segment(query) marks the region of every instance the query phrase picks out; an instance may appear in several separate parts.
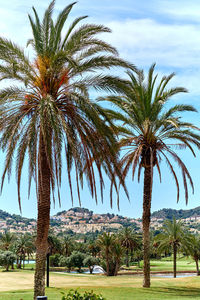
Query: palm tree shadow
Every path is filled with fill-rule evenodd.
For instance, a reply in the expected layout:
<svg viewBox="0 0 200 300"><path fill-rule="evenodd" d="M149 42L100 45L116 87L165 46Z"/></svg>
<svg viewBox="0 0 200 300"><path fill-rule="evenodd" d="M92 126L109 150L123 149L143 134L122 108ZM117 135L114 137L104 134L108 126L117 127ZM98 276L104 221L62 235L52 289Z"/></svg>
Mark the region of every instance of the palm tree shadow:
<svg viewBox="0 0 200 300"><path fill-rule="evenodd" d="M200 288L181 287L163 287L162 289L160 288L151 288L151 290L149 290L150 293L156 295L168 294L171 297L185 297L190 298L198 296L200 297Z"/></svg>

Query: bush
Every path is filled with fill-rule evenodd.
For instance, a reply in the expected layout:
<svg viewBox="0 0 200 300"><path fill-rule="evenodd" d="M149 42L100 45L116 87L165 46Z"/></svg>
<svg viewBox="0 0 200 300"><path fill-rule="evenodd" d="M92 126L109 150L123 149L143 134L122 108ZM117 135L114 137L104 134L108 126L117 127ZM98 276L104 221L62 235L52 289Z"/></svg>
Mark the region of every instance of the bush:
<svg viewBox="0 0 200 300"><path fill-rule="evenodd" d="M59 266L63 267L67 267L69 272L70 272L71 268L73 267L73 263L72 262L71 257L60 256L59 262Z"/></svg>
<svg viewBox="0 0 200 300"><path fill-rule="evenodd" d="M99 262L100 261L96 258L92 256L87 256L84 260L83 262L84 266L90 267L89 268L90 274L92 274L95 264L96 266Z"/></svg>
<svg viewBox="0 0 200 300"><path fill-rule="evenodd" d="M70 260L71 258L71 263L73 267L77 267L78 268L78 272L81 272L81 267L83 266L83 262L85 258L85 254L82 253L78 251L73 251L69 258Z"/></svg>
<svg viewBox="0 0 200 300"><path fill-rule="evenodd" d="M50 256L50 266L53 267L58 267L59 266L60 254L56 254L52 256Z"/></svg>
<svg viewBox="0 0 200 300"><path fill-rule="evenodd" d="M83 295L82 295L76 290L70 290L66 296L64 293L62 293L63 295L61 299L62 300L106 300L102 295L98 295L94 293L92 292L94 291L88 292L85 291Z"/></svg>
<svg viewBox="0 0 200 300"><path fill-rule="evenodd" d="M5 252L1 252L0 255L0 265L6 268L6 272L7 271L9 270L9 266L10 266L14 263L16 259L16 255L13 252L9 251L3 251Z"/></svg>

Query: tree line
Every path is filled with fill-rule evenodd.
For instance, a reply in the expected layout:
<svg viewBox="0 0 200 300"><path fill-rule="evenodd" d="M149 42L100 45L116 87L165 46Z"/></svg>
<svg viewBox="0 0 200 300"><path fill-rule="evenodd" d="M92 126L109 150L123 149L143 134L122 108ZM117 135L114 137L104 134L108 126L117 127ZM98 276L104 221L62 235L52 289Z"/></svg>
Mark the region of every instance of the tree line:
<svg viewBox="0 0 200 300"><path fill-rule="evenodd" d="M106 276L116 276L122 266L128 271L131 264L137 264L140 269L143 256L142 235L130 228L126 227L116 233L108 232L101 233L95 238L87 238L83 241L78 240L74 237L69 235L64 235L63 237L59 237L52 233L48 237L48 252L50 256L50 267L55 268L63 267L69 271L76 270L81 273L83 267L89 269L90 274L92 274L95 266L101 266ZM200 236L197 234L191 234L188 228L185 227L181 220L176 220L174 217L173 220L166 220L164 224L159 231L152 232L150 246L150 257L153 259L160 259L164 256L169 256L173 258L173 273L175 278L177 274L177 255L181 253L182 255L191 257L195 261L197 277L200 275L199 265L200 253ZM25 268L25 261L35 258L35 238L29 234L17 235L6 231L0 238L0 265L5 267L8 272L10 266L13 270L15 264L17 269Z"/></svg>

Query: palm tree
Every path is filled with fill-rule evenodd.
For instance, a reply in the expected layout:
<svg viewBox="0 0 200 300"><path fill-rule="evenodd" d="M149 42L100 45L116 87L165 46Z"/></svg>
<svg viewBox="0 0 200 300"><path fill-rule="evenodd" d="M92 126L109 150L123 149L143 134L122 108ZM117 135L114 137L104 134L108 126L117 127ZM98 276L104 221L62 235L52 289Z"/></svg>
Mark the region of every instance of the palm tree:
<svg viewBox="0 0 200 300"><path fill-rule="evenodd" d="M170 250L172 250L173 256L173 268L174 278L176 278L176 274L177 268L176 266L177 256L178 251L183 251L187 252L190 245L190 239L185 229L181 220L176 221L175 217L173 220L166 220L162 228L162 232L156 236L155 240L158 242L158 251L162 252L166 252Z"/></svg>
<svg viewBox="0 0 200 300"><path fill-rule="evenodd" d="M35 249L32 237L28 234L23 234L25 235L20 235L15 242L14 249L13 249L15 253L17 256L17 267L20 268L23 260L23 270L25 265L25 259L27 255L28 257L33 253Z"/></svg>
<svg viewBox="0 0 200 300"><path fill-rule="evenodd" d="M0 249L7 251L9 250L16 238L15 234L8 231L7 231L3 233L0 239Z"/></svg>
<svg viewBox="0 0 200 300"><path fill-rule="evenodd" d="M138 240L138 238L131 228L127 227L124 227L119 233L119 239L121 243L122 247L124 247L126 250L126 267L129 267L129 251L133 252L133 249L137 247L139 243Z"/></svg>
<svg viewBox="0 0 200 300"><path fill-rule="evenodd" d="M110 273L109 267L109 263L111 251L112 244L114 243L114 239L115 239L114 235L109 232L105 232L99 236L97 242L97 244L105 254L106 264L106 272L108 277Z"/></svg>
<svg viewBox="0 0 200 300"><path fill-rule="evenodd" d="M196 235L191 235L189 236L190 240L190 244L188 248L188 251L194 261L195 261L196 265L196 270L197 276L200 276L199 264L200 254L200 237Z"/></svg>
<svg viewBox="0 0 200 300"><path fill-rule="evenodd" d="M36 247L36 261L34 299L45 294L45 259L47 251L47 241L49 225L50 199L51 193L54 202L54 190L58 191L58 198L60 202L60 192L63 154L66 161L69 190L73 202L71 175L72 170L77 183L77 194L80 202L80 187L83 187L83 179L86 178L93 197L97 200L96 184L97 180L95 174L98 174L99 181L102 197L104 184L102 172L103 167L111 180L120 175L116 151L116 139L111 128L109 119L102 108L89 99L89 89L109 91L120 91L125 82L114 76L102 74L103 70L118 66L125 68L130 67L135 70L134 66L118 58L116 49L99 38L100 33L111 32L108 28L100 25L88 24L76 26L87 17L80 17L74 20L64 34L63 29L70 12L75 3L70 4L61 11L54 22L52 15L55 1L52 1L46 11L42 21L33 7L34 17L29 16L33 36L27 43L33 47L34 53L33 61L25 54L24 50L5 38L0 38L0 80L12 80L20 84L4 88L0 92L0 114L1 136L0 142L2 149L7 151L2 180L2 188L6 174L10 176L14 154L16 153L16 166L19 206L20 202L20 187L22 170L26 154L29 159L29 194L32 180L35 179L38 202L37 232ZM94 173L94 163L98 172Z"/></svg>
<svg viewBox="0 0 200 300"><path fill-rule="evenodd" d="M123 177L125 178L132 166L132 175L133 179L138 168L138 180L140 180L141 171L144 170L143 205L143 247L144 269L144 287L150 287L150 240L149 235L153 178L153 172L156 167L161 180L160 161L165 161L175 181L177 189L177 202L179 199L179 182L173 165L170 159L170 156L180 168L184 184L186 204L188 201L188 184L187 179L193 190L193 182L188 170L183 162L176 152L177 148L183 149L187 148L191 150L194 156L193 145L200 147L200 136L195 132L197 129L193 124L182 121L180 113L185 112L196 112L195 108L190 105L175 105L169 108L168 104L169 98L177 94L188 92L185 88L179 87L167 89L168 82L173 78L174 74L165 77L164 75L156 87L157 75L154 75L155 64L149 69L147 81L145 79L143 71L139 72L135 75L130 71L128 72L129 80L121 96L111 96L100 99L109 101L121 110L117 112L110 111L110 115L115 119L123 121L123 126L119 127L119 131L124 135L118 145L126 152L121 161L123 168Z"/></svg>

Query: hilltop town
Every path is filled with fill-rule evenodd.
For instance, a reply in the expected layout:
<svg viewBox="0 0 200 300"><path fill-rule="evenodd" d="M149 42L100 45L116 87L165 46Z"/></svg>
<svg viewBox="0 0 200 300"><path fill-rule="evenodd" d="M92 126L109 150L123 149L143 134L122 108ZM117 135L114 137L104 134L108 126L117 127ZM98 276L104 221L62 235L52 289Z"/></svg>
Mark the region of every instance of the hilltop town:
<svg viewBox="0 0 200 300"><path fill-rule="evenodd" d="M62 211L51 217L51 227L55 233L77 233L84 234L90 232L99 233L105 231L116 231L124 226L129 226L138 231L142 230L142 218L130 218L118 215L108 213L106 214L97 214L85 208L75 207L77 208L72 208L67 211ZM163 209L152 214L151 223L151 230L158 230L163 224L164 220L168 219L172 219L173 215L177 219L181 218L185 225L189 227L191 232L200 232L200 207L189 210L183 210ZM34 233L36 226L36 220L22 217L20 215L10 214L1 210L0 211L0 233L7 231L21 233L29 232Z"/></svg>

